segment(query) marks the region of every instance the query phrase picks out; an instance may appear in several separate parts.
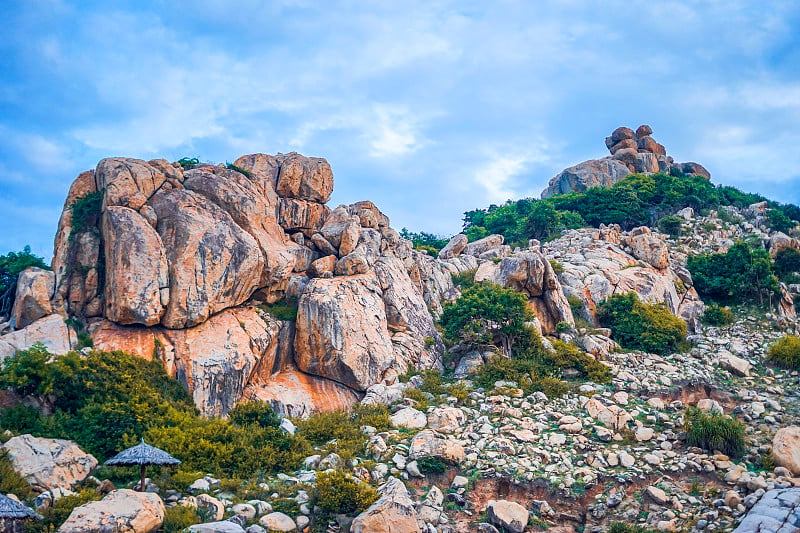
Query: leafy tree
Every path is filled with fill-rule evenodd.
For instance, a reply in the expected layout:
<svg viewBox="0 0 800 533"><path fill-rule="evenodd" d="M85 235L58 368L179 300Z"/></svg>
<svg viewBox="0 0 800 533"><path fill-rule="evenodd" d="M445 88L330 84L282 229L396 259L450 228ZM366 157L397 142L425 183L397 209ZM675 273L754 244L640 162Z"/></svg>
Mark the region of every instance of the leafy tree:
<svg viewBox="0 0 800 533"><path fill-rule="evenodd" d="M493 283L485 282L468 287L458 299L445 305L440 321L447 338L452 341L463 341L475 345L486 345L499 341L506 356L510 356L517 341L526 334L525 323L533 318L533 314L527 305L527 298L521 293L512 289L508 289Z"/></svg>
<svg viewBox="0 0 800 533"><path fill-rule="evenodd" d="M642 302L634 291L629 293L613 295L599 305L597 316L601 323L612 330L612 337L625 348L642 350L647 352L663 354L678 350L681 344L685 341L687 333L687 326L682 320L676 317L662 304L650 304Z"/></svg>
<svg viewBox="0 0 800 533"><path fill-rule="evenodd" d="M782 210L774 208L768 210L767 215L770 227L771 230L786 233L790 232L796 225Z"/></svg>
<svg viewBox="0 0 800 533"><path fill-rule="evenodd" d="M777 291L779 286L769 254L762 248L753 248L748 244L740 242L730 247L726 253L692 256L688 258L687 265L692 274L694 285L701 297L707 297L724 302L744 301L749 298L757 297L763 305L763 295Z"/></svg>
<svg viewBox="0 0 800 533"><path fill-rule="evenodd" d="M36 267L49 270L49 266L45 264L44 259L33 254L30 247L26 245L21 252L10 252L4 255L0 256L0 315L9 315L14 301L18 275L27 268L32 267Z"/></svg>
<svg viewBox="0 0 800 533"><path fill-rule="evenodd" d="M787 248L779 251L776 255L774 262L775 273L784 281L791 281L794 274L800 273L800 251L791 248Z"/></svg>
<svg viewBox="0 0 800 533"><path fill-rule="evenodd" d="M681 235L683 219L680 217L672 215L663 217L657 222L657 226L660 231L673 237L677 237Z"/></svg>
<svg viewBox="0 0 800 533"><path fill-rule="evenodd" d="M411 232L405 228L401 229L400 236L411 241L415 249L420 250L425 249L435 255L437 253L449 242L449 239L444 237L424 232L414 233L416 232Z"/></svg>
<svg viewBox="0 0 800 533"><path fill-rule="evenodd" d="M255 426L266 428L275 428L280 426L281 419L268 403L257 401L248 401L237 404L227 415L232 424L242 427Z"/></svg>

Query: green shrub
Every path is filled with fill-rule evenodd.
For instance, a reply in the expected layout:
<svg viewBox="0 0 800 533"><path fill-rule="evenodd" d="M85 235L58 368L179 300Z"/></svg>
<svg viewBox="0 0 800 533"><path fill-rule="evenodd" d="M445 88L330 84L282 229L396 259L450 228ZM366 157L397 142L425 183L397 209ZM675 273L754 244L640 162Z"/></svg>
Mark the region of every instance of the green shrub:
<svg viewBox="0 0 800 533"><path fill-rule="evenodd" d="M190 526L196 524L201 523L201 519L196 510L190 506L177 505L166 510L161 531L164 533L180 533Z"/></svg>
<svg viewBox="0 0 800 533"><path fill-rule="evenodd" d="M612 330L612 338L626 348L661 354L677 351L686 340L687 330L686 324L680 319L671 314L664 304L652 304L641 302L635 292L613 295L599 305L597 316L602 325Z"/></svg>
<svg viewBox="0 0 800 533"><path fill-rule="evenodd" d="M729 308L721 306L715 303L712 303L707 306L703 315L703 322L712 326L726 326L732 324L735 318L733 313Z"/></svg>
<svg viewBox="0 0 800 533"><path fill-rule="evenodd" d="M317 474L315 485L315 503L325 512L332 514L354 514L362 512L378 499L378 493L372 486L354 478L349 474L342 471L335 470L330 472L321 472Z"/></svg>
<svg viewBox="0 0 800 533"><path fill-rule="evenodd" d="M657 225L660 232L670 235L672 237L676 238L680 236L682 232L683 219L679 216L672 215L666 216L658 220Z"/></svg>
<svg viewBox="0 0 800 533"><path fill-rule="evenodd" d="M370 426L374 428L379 432L386 431L391 428L391 422L389 410L387 406L378 404L372 405L368 405L359 403L355 405L351 415L358 426Z"/></svg>
<svg viewBox="0 0 800 533"><path fill-rule="evenodd" d="M248 171L231 163L226 163L226 168L230 170L232 170L241 174L249 178L251 177L251 173Z"/></svg>
<svg viewBox="0 0 800 533"><path fill-rule="evenodd" d="M445 237L424 232L410 232L405 227L400 230L400 237L411 241L415 250L420 251L425 250L434 257L438 255L439 251L447 245L450 239Z"/></svg>
<svg viewBox="0 0 800 533"><path fill-rule="evenodd" d="M444 473L449 466L439 458L432 456L426 456L428 457L423 457L417 460L418 469L423 474L439 474Z"/></svg>
<svg viewBox="0 0 800 533"><path fill-rule="evenodd" d="M764 295L778 290L778 281L775 275L769 254L762 248L754 248L748 244L740 242L729 248L726 253L690 256L687 261L687 267L691 272L695 287L702 298L708 298L722 302L743 302L757 298L763 304Z"/></svg>
<svg viewBox="0 0 800 533"><path fill-rule="evenodd" d="M253 425L264 428L276 428L280 426L281 419L272 408L269 403L258 401L249 401L240 403L228 412L228 418L232 424L242 427L247 427Z"/></svg>
<svg viewBox="0 0 800 533"><path fill-rule="evenodd" d="M336 453L347 463L353 458L364 453L368 440L367 436L359 429L365 425L372 425L380 430L388 429L391 424L388 418L388 412L385 408L377 407L360 406L355 408L352 412L341 410L313 414L307 420L297 420L298 434L315 446L324 446L327 451Z"/></svg>
<svg viewBox="0 0 800 533"><path fill-rule="evenodd" d="M791 248L787 248L779 251L776 255L774 262L775 272L783 281L790 282L796 282L797 280L795 275L800 272L800 251Z"/></svg>
<svg viewBox="0 0 800 533"><path fill-rule="evenodd" d="M609 525L606 533L656 533L656 530L639 525L622 522L614 522Z"/></svg>
<svg viewBox="0 0 800 533"><path fill-rule="evenodd" d="M263 304L259 306L260 309L272 315L275 319L287 321L296 321L298 310L298 300L285 298L271 304Z"/></svg>
<svg viewBox="0 0 800 533"><path fill-rule="evenodd" d="M459 286L463 291L471 287L475 284L474 280L477 269L471 269L458 274L453 274L452 277L454 285Z"/></svg>
<svg viewBox="0 0 800 533"><path fill-rule="evenodd" d="M15 471L5 450L0 449L0 495L13 494L22 500L29 498L33 494L29 483Z"/></svg>
<svg viewBox="0 0 800 533"><path fill-rule="evenodd" d="M710 451L719 451L734 458L740 458L745 453L745 424L729 416L717 413L707 413L699 409L690 407L686 412L684 418L684 428L687 433L686 439L687 445L701 448Z"/></svg>
<svg viewBox="0 0 800 533"><path fill-rule="evenodd" d="M555 260L550 259L549 262L551 266L556 274L562 274L565 270L563 264Z"/></svg>
<svg viewBox="0 0 800 533"><path fill-rule="evenodd" d="M584 303L582 299L578 296L572 296L566 297L574 315L581 311L584 307Z"/></svg>
<svg viewBox="0 0 800 533"><path fill-rule="evenodd" d="M797 224L790 219L784 212L779 209L772 208L768 210L767 217L769 221L769 225L771 230L785 233L789 233Z"/></svg>
<svg viewBox="0 0 800 533"><path fill-rule="evenodd" d="M445 304L440 319L440 323L444 330L445 338L452 342L461 341L473 346L488 345L498 341L505 355L510 355L520 339L526 335L525 323L533 318L533 314L527 304L527 298L521 292L488 282L483 282L472 286L465 290L457 300Z"/></svg>
<svg viewBox="0 0 800 533"><path fill-rule="evenodd" d="M70 208L72 213L71 222L71 231L70 236L76 235L91 228L95 228L99 225L104 193L101 191L95 191L79 197L71 204Z"/></svg>
<svg viewBox="0 0 800 533"><path fill-rule="evenodd" d="M421 411L425 411L429 406L429 402L428 398L425 393L421 390L417 388L407 388L404 392L404 397L413 400L415 403L415 408Z"/></svg>
<svg viewBox="0 0 800 533"><path fill-rule="evenodd" d="M192 158L184 157L178 160L179 165L185 170L189 169L195 165L199 164L200 160L197 158Z"/></svg>
<svg viewBox="0 0 800 533"><path fill-rule="evenodd" d="M793 335L786 335L770 346L768 350L767 359L784 368L795 370L800 370L800 337Z"/></svg>

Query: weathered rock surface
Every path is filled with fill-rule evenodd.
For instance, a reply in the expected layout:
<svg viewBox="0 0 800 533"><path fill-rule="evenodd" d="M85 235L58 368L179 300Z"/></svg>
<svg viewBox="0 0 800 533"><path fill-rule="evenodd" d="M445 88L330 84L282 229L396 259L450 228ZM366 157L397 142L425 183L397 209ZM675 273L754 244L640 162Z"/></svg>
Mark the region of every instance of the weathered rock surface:
<svg viewBox="0 0 800 533"><path fill-rule="evenodd" d="M63 354L68 352L76 342L75 334L70 327L66 324L63 316L56 314L51 314L36 321L22 329L0 336L0 360L14 355L17 350L25 350L37 343L42 343L52 354Z"/></svg>
<svg viewBox="0 0 800 533"><path fill-rule="evenodd" d="M21 329L50 314L57 312L57 307L50 301L55 299L55 276L53 272L34 267L30 267L19 274L17 280L16 293L11 316L17 329Z"/></svg>
<svg viewBox="0 0 800 533"><path fill-rule="evenodd" d="M753 532L768 533L794 533L800 530L800 489L796 488L772 490L766 493L755 505L742 520L733 533L749 533Z"/></svg>
<svg viewBox="0 0 800 533"><path fill-rule="evenodd" d="M503 530L512 533L523 533L527 525L529 517L529 513L527 509L521 505L515 502L504 500L490 500L487 509L487 515L489 522L499 527Z"/></svg>
<svg viewBox="0 0 800 533"><path fill-rule="evenodd" d="M160 497L154 493L141 492L125 489L120 489L112 492L99 501L93 501L75 508L64 523L58 530L58 533L83 533L91 531L112 531L122 533L148 533L158 530L164 521L165 507Z"/></svg>
<svg viewBox="0 0 800 533"><path fill-rule="evenodd" d="M582 192L591 187L604 186L609 187L632 172L624 163L612 158L605 158L597 160L589 160L568 168L551 178L547 188L542 192L541 197L545 198L555 195L568 193L574 191Z"/></svg>
<svg viewBox="0 0 800 533"><path fill-rule="evenodd" d="M432 430L424 430L419 433L412 439L410 447L409 454L412 458L417 459L425 457L435 457L451 464L457 464L462 462L465 457L464 447L460 444L456 442L442 437Z"/></svg>
<svg viewBox="0 0 800 533"><path fill-rule="evenodd" d="M420 532L417 513L414 504L404 484L398 478L391 478L379 488L380 498L365 511L355 518L350 529L352 533L416 533Z"/></svg>
<svg viewBox="0 0 800 533"><path fill-rule="evenodd" d="M34 490L41 492L57 488L70 489L86 479L99 463L93 456L82 451L74 442L58 439L37 438L29 434L24 434L10 439L1 447L8 455L16 472L28 481Z"/></svg>
<svg viewBox="0 0 800 533"><path fill-rule="evenodd" d="M774 436L772 446L772 452L775 459L775 464L787 468L796 476L800 476L800 427L796 426L790 426L779 429Z"/></svg>

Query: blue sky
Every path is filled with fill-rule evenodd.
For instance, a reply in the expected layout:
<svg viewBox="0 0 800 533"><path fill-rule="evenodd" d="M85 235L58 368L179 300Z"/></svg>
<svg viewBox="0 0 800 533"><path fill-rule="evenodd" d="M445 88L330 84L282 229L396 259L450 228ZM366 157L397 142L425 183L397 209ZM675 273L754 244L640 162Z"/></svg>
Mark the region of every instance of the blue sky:
<svg viewBox="0 0 800 533"><path fill-rule="evenodd" d="M700 162L712 172L714 181L765 194L781 201L800 202L800 10L796 1L496 1L334 1L101 1L28 0L0 4L0 190L0 253L30 244L35 252L50 258L54 233L66 191L76 175L107 156L177 159L186 155L213 162L232 161L243 153L296 151L329 159L337 181L332 204L371 199L391 217L394 226L445 234L458 232L463 211L514 198L539 194L551 177L567 166L607 154L603 140L616 126L649 123L675 160Z"/></svg>

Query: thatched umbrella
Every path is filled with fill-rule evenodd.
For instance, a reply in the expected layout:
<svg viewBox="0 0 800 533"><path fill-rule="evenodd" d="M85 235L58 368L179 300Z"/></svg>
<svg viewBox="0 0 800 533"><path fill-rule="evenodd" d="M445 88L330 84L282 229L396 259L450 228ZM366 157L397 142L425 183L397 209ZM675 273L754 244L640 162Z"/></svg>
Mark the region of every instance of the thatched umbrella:
<svg viewBox="0 0 800 533"><path fill-rule="evenodd" d="M14 531L19 528L13 525L28 519L42 519L42 516L37 513L29 507L0 493L0 525L6 525L13 524L7 529Z"/></svg>
<svg viewBox="0 0 800 533"><path fill-rule="evenodd" d="M148 445L142 439L141 443L125 450L121 452L111 459L105 462L105 466L140 466L141 481L140 488L141 493L145 491L145 478L146 466L151 465L177 465L182 462L161 449Z"/></svg>

